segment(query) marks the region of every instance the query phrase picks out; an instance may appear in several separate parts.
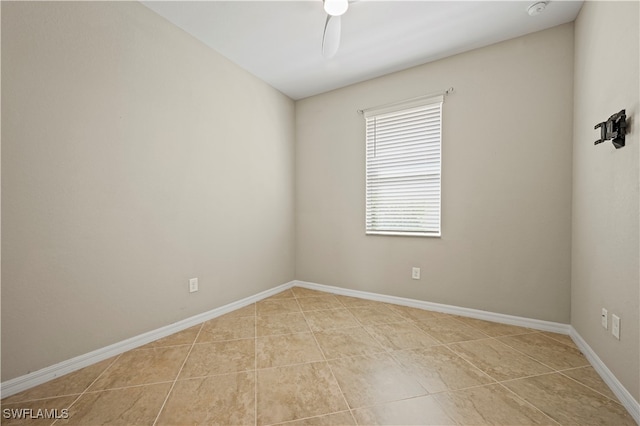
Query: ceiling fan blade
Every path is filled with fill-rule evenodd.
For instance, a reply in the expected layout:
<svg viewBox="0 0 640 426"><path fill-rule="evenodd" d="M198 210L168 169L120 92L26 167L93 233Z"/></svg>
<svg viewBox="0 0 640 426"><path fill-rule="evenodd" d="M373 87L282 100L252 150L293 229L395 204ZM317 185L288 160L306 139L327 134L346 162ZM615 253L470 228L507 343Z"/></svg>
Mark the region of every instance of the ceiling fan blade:
<svg viewBox="0 0 640 426"><path fill-rule="evenodd" d="M339 48L341 32L341 16L335 16L327 15L327 19L325 25L322 43L322 53L325 58L329 58L334 56Z"/></svg>

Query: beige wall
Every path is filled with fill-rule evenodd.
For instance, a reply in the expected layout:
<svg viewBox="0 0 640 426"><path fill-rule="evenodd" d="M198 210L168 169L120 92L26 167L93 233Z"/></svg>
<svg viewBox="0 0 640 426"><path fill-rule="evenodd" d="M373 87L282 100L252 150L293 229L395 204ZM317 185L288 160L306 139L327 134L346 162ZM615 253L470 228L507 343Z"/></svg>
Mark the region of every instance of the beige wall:
<svg viewBox="0 0 640 426"><path fill-rule="evenodd" d="M640 401L640 349L639 345L640 325L640 264L639 145L640 108L639 91L640 12L638 2L585 2L575 25L575 55L573 177L572 323L574 327L634 397ZM595 147L592 142L600 136L593 126L624 108L629 116L630 130L625 147L617 151L609 141ZM612 313L621 317L621 339L617 340L599 324L601 307L608 308L610 325Z"/></svg>
<svg viewBox="0 0 640 426"><path fill-rule="evenodd" d="M324 284L553 321L570 322L571 161L573 78L573 24L564 25L296 102L296 211L296 279ZM445 100L443 115L442 238L365 236L364 187L364 121L355 110L426 94L453 86L457 92ZM422 267L422 280L411 280L411 266Z"/></svg>
<svg viewBox="0 0 640 426"><path fill-rule="evenodd" d="M294 279L294 102L239 68L136 2L2 3L2 380L10 379L282 284ZM200 278L200 292L189 295L187 282L190 277Z"/></svg>

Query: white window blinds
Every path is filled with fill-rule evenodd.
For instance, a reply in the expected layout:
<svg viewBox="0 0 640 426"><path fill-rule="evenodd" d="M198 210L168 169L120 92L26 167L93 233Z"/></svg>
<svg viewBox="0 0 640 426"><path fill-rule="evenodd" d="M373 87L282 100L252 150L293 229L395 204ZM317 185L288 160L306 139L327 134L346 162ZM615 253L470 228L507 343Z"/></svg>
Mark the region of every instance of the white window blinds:
<svg viewBox="0 0 640 426"><path fill-rule="evenodd" d="M441 123L443 95L417 101L364 112L366 124L366 234L429 236L440 236L441 188Z"/></svg>

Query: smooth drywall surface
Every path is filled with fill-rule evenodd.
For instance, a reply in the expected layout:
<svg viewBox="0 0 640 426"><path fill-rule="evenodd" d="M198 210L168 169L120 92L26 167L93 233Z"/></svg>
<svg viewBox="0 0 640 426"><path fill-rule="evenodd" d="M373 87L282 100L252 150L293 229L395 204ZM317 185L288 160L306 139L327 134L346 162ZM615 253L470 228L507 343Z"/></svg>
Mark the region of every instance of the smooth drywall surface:
<svg viewBox="0 0 640 426"><path fill-rule="evenodd" d="M571 162L573 78L573 26L569 24L483 48L296 102L296 278L300 280L563 323L570 322ZM356 110L432 93L453 86L456 92L444 100L443 117L442 238L365 236L365 145L364 120ZM412 266L421 267L422 280L411 280Z"/></svg>
<svg viewBox="0 0 640 426"><path fill-rule="evenodd" d="M640 316L640 230L639 179L640 73L639 64L640 12L638 2L604 2L585 2L575 24L575 61L573 174L572 325L636 400L640 400ZM601 135L593 126L625 108L629 125L625 147L616 150L609 141L595 146L593 142ZM612 313L621 318L620 341L611 335ZM601 327L600 317L603 306L609 313L609 330Z"/></svg>
<svg viewBox="0 0 640 426"><path fill-rule="evenodd" d="M7 380L283 284L294 278L294 102L222 57L137 2L2 2L2 380ZM199 292L188 293L188 278L199 277Z"/></svg>

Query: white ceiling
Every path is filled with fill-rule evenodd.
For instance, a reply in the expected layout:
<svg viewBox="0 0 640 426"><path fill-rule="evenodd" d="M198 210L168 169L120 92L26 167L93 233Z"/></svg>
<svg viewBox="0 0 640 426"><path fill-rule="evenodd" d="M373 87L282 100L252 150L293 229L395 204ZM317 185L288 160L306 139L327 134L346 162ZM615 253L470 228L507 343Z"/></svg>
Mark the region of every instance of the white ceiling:
<svg viewBox="0 0 640 426"><path fill-rule="evenodd" d="M296 100L498 42L573 21L581 8L582 1L551 1L541 15L529 16L525 10L536 1L435 1L361 0L351 3L349 9L342 18L342 42L337 54L332 59L325 59L321 53L322 35L326 17L321 0L285 1L237 1L143 1L145 5L254 75Z"/></svg>

